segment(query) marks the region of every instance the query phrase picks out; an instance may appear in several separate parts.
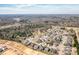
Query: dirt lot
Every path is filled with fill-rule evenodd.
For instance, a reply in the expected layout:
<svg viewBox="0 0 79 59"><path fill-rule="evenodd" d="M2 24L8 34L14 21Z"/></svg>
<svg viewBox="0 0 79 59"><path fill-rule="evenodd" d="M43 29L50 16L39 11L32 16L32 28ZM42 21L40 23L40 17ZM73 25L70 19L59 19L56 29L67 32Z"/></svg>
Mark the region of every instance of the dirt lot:
<svg viewBox="0 0 79 59"><path fill-rule="evenodd" d="M46 55L44 53L37 51L31 49L19 43L11 41L3 40L0 39L0 48L2 46L6 46L8 48L6 50L1 53L1 55Z"/></svg>

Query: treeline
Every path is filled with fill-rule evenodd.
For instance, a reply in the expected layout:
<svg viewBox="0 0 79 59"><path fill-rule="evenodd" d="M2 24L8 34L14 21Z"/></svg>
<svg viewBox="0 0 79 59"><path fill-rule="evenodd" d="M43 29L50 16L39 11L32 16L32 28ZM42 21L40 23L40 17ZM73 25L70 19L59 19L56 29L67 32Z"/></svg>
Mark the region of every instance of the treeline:
<svg viewBox="0 0 79 59"><path fill-rule="evenodd" d="M32 36L34 31L36 30L34 29L39 29L43 30L44 29L50 28L48 27L50 26L43 24L27 24L29 25L26 24L24 25L22 25L18 27L13 27L0 30L0 38L5 39L14 40L18 37L27 37ZM41 29L41 28L44 28L42 29Z"/></svg>

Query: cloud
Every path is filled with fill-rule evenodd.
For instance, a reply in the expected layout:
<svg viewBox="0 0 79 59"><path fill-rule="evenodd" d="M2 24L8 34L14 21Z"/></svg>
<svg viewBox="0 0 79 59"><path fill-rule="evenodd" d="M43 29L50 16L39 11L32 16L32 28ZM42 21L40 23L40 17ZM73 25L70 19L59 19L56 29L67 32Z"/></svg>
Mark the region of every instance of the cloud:
<svg viewBox="0 0 79 59"><path fill-rule="evenodd" d="M13 14L58 14L56 13L61 14L69 14L67 13L74 14L79 14L79 5L76 4L76 5L71 4L73 5L59 4L52 5L54 4L5 4L7 5L3 4L0 4L0 14L10 14L8 13Z"/></svg>

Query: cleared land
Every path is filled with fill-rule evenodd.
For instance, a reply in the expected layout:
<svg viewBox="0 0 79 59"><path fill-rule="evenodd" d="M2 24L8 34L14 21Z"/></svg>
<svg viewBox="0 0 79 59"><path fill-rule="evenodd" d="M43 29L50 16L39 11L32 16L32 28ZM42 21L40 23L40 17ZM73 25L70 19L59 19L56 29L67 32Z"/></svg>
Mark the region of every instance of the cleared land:
<svg viewBox="0 0 79 59"><path fill-rule="evenodd" d="M6 46L8 48L6 50L1 53L1 55L47 55L43 53L38 51L33 50L19 43L11 41L5 40L0 39L0 48L2 46Z"/></svg>

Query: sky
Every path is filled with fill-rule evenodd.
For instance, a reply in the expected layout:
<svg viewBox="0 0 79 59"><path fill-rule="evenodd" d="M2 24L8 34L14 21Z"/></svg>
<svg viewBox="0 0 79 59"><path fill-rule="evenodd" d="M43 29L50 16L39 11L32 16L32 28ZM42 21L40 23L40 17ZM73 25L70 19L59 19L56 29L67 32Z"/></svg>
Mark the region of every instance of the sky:
<svg viewBox="0 0 79 59"><path fill-rule="evenodd" d="M79 4L0 4L0 14L79 14Z"/></svg>

